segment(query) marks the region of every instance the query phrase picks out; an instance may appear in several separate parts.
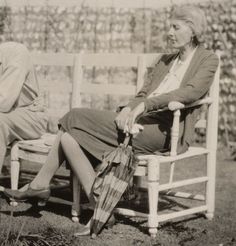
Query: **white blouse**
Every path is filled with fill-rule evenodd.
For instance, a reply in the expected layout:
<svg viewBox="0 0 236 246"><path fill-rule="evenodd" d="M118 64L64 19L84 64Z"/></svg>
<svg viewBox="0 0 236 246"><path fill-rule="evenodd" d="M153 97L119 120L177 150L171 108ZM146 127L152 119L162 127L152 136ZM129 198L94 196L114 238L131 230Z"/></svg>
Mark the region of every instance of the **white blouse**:
<svg viewBox="0 0 236 246"><path fill-rule="evenodd" d="M164 93L167 93L174 90L179 88L185 74L188 68L194 54L196 50L196 47L188 56L185 61L182 62L179 58L179 56L175 59L173 64L169 71L158 87L148 96L148 98L158 96Z"/></svg>

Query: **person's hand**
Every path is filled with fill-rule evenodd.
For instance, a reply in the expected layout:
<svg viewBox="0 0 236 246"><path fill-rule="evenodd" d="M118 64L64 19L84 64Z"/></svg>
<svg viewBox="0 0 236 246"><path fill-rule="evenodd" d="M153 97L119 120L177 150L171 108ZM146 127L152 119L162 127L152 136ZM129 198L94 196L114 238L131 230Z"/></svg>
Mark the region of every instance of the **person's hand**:
<svg viewBox="0 0 236 246"><path fill-rule="evenodd" d="M129 107L124 107L120 112L115 119L115 122L118 128L122 130L124 130L125 125L130 112L131 112L131 108Z"/></svg>
<svg viewBox="0 0 236 246"><path fill-rule="evenodd" d="M145 108L145 106L143 102L141 103L132 110L129 114L126 121L124 129L124 132L129 133L133 134L132 133L132 129L136 120L138 116L144 112Z"/></svg>
<svg viewBox="0 0 236 246"><path fill-rule="evenodd" d="M130 132L130 133L133 137L134 139L142 130L143 132L144 128L142 125L135 123L132 128Z"/></svg>

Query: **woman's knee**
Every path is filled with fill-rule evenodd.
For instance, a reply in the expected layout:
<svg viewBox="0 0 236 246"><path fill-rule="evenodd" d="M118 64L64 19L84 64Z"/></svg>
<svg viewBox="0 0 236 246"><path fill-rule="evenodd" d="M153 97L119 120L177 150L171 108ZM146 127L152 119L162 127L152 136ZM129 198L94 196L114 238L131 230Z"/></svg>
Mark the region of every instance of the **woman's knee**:
<svg viewBox="0 0 236 246"><path fill-rule="evenodd" d="M68 133L66 132L64 132L61 137L61 144L63 149L67 148L71 146L75 143L76 143L72 136Z"/></svg>
<svg viewBox="0 0 236 246"><path fill-rule="evenodd" d="M61 143L62 147L66 146L67 140L68 142L68 138L67 135L68 135L66 132L62 134L61 137Z"/></svg>

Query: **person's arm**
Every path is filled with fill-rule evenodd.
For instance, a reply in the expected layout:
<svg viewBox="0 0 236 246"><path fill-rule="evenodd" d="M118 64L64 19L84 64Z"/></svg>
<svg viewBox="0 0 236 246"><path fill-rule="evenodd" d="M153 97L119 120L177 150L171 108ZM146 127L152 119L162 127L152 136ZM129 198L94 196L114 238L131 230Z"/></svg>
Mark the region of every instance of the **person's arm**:
<svg viewBox="0 0 236 246"><path fill-rule="evenodd" d="M153 111L167 107L170 101L177 101L184 104L188 104L193 102L199 99L205 95L208 91L213 81L215 72L217 68L219 61L218 57L214 54L210 54L209 56L204 58L197 72L191 80L183 87L181 87L168 93L163 94L152 98L147 98L143 101L145 105L145 112Z"/></svg>
<svg viewBox="0 0 236 246"><path fill-rule="evenodd" d="M5 113L10 111L16 102L21 92L21 91L29 70L29 59L28 52L25 50L21 50L15 53L17 54L10 60L8 62L0 78L0 112L4 112Z"/></svg>

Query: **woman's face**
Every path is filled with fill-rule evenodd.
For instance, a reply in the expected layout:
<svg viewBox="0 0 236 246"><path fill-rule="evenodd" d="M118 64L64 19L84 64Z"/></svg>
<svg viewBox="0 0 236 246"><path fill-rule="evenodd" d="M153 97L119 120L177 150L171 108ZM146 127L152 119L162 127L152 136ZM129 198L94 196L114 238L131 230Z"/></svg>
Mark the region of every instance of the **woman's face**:
<svg viewBox="0 0 236 246"><path fill-rule="evenodd" d="M168 41L172 48L180 49L190 45L192 41L191 42L193 34L193 33L191 28L187 25L185 21L175 19L171 19L170 24L170 28L168 32Z"/></svg>

